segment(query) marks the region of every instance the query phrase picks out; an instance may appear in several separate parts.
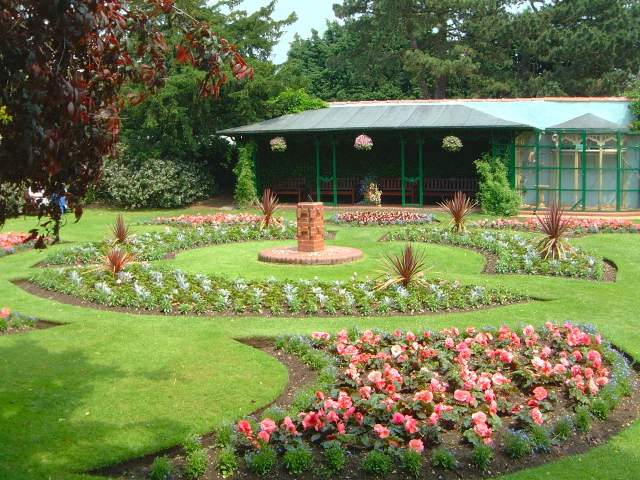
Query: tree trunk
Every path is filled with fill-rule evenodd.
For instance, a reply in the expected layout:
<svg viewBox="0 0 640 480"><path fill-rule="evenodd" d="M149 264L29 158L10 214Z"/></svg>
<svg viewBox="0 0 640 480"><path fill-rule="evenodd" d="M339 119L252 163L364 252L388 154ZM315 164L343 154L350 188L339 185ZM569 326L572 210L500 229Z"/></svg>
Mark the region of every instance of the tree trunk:
<svg viewBox="0 0 640 480"><path fill-rule="evenodd" d="M421 98L426 99L431 97L428 84L423 76L421 76L418 81L421 94ZM416 38L412 36L411 43L413 50L418 50L418 43Z"/></svg>
<svg viewBox="0 0 640 480"><path fill-rule="evenodd" d="M436 86L434 98L439 99L446 99L446 91L448 83L448 77L445 75L436 78Z"/></svg>

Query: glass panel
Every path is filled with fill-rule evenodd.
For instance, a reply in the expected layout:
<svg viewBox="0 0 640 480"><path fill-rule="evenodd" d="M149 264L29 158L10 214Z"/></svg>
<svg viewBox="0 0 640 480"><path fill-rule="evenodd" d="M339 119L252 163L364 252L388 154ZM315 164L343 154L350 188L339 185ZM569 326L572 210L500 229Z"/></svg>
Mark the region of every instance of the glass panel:
<svg viewBox="0 0 640 480"><path fill-rule="evenodd" d="M586 194L586 208L596 210L616 210L616 191L588 191Z"/></svg>
<svg viewBox="0 0 640 480"><path fill-rule="evenodd" d="M579 190L572 190L570 191L564 190L560 193L561 197L561 206L567 209L577 208L578 204L581 203L582 192Z"/></svg>
<svg viewBox="0 0 640 480"><path fill-rule="evenodd" d="M544 207L549 205L553 203L557 203L558 197L558 190L550 190L541 188L539 198L539 207Z"/></svg>
<svg viewBox="0 0 640 480"><path fill-rule="evenodd" d="M561 150L561 166L564 168L572 168L577 169L581 168L581 150Z"/></svg>
<svg viewBox="0 0 640 480"><path fill-rule="evenodd" d="M541 170L539 174L539 184L540 188L554 189L558 189L558 178L559 170L554 169L552 170Z"/></svg>
<svg viewBox="0 0 640 480"><path fill-rule="evenodd" d="M623 135L622 142L623 147L629 147L636 148L640 147L640 135L634 134L629 134L624 136Z"/></svg>
<svg viewBox="0 0 640 480"><path fill-rule="evenodd" d="M539 148L539 162L541 167L546 168L558 168L558 160L559 154L557 149L545 148Z"/></svg>
<svg viewBox="0 0 640 480"><path fill-rule="evenodd" d="M634 191L626 192L626 191L622 193L622 208L627 209L636 209L640 208L640 192Z"/></svg>
<svg viewBox="0 0 640 480"><path fill-rule="evenodd" d="M561 188L564 190L569 190L573 189L582 190L582 169L562 169L561 174Z"/></svg>
<svg viewBox="0 0 640 480"><path fill-rule="evenodd" d="M517 188L522 189L535 189L536 185L536 173L535 169L517 169L516 174L516 184Z"/></svg>
<svg viewBox="0 0 640 480"><path fill-rule="evenodd" d="M614 170L603 170L596 169L592 170L587 170L587 190L601 190L616 189L617 181L617 172Z"/></svg>
<svg viewBox="0 0 640 480"><path fill-rule="evenodd" d="M531 189L529 190L523 190L522 189L521 194L523 201L523 205L526 206L534 206L536 203L536 191L535 189Z"/></svg>
<svg viewBox="0 0 640 480"><path fill-rule="evenodd" d="M627 151L622 151L621 155L622 161L622 168L640 168L640 150L625 150Z"/></svg>
<svg viewBox="0 0 640 480"><path fill-rule="evenodd" d="M627 190L640 190L640 171L636 170L626 170L622 172L622 189Z"/></svg>
<svg viewBox="0 0 640 480"><path fill-rule="evenodd" d="M524 132L517 136L515 142L517 146L524 145L535 145L536 141L536 137L537 133L535 132Z"/></svg>
<svg viewBox="0 0 640 480"><path fill-rule="evenodd" d="M535 147L516 147L516 167L535 167L536 162L535 151Z"/></svg>
<svg viewBox="0 0 640 480"><path fill-rule="evenodd" d="M540 146L558 147L560 138L558 133L545 133L540 136Z"/></svg>

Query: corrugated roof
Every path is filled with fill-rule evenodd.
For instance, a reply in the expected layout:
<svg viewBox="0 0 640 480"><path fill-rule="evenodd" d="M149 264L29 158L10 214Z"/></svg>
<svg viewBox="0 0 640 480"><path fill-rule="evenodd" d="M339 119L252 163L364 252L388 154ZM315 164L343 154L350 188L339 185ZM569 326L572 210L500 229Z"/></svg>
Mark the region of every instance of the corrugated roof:
<svg viewBox="0 0 640 480"><path fill-rule="evenodd" d="M627 99L606 97L597 99L583 98L485 99L451 100L430 100L343 102L332 103L326 108L288 115L249 125L223 130L217 133L227 135L338 131L353 130L360 131L393 129L482 128L535 128L539 129L566 128L626 130L632 119Z"/></svg>

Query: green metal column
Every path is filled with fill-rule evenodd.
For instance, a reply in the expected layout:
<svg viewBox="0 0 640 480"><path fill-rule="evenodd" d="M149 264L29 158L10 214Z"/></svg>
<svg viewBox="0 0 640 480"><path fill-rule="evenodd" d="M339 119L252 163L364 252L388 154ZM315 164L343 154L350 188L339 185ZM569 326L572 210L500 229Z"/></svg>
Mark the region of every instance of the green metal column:
<svg viewBox="0 0 640 480"><path fill-rule="evenodd" d="M336 146L336 142L335 138L332 138L332 174L333 196L333 205L338 205L337 182L337 169Z"/></svg>
<svg viewBox="0 0 640 480"><path fill-rule="evenodd" d="M536 171L536 208L539 208L540 204L540 163L539 159L540 141L540 134L539 130L535 130L535 149Z"/></svg>
<svg viewBox="0 0 640 480"><path fill-rule="evenodd" d="M616 186L617 184L616 199L616 210L619 211L622 209L622 141L621 134L619 131L616 134L617 154L616 161L617 171Z"/></svg>
<svg viewBox="0 0 640 480"><path fill-rule="evenodd" d="M405 168L405 139L401 138L400 142L401 170L401 190L402 206L405 206L405 194L406 184L405 173L406 175Z"/></svg>
<svg viewBox="0 0 640 480"><path fill-rule="evenodd" d="M587 192L586 193L587 185L587 134L586 130L582 132L582 151L581 155L582 171L582 206L582 210L584 211L586 210Z"/></svg>
<svg viewBox="0 0 640 480"><path fill-rule="evenodd" d="M317 137L315 140L315 150L316 172L316 201L319 202L321 201L321 179L320 162L321 164L320 155L320 142Z"/></svg>
<svg viewBox="0 0 640 480"><path fill-rule="evenodd" d="M419 166L418 164L419 170L419 203L420 207L424 207L424 164L423 166L424 154L423 150L424 148L424 139L420 138L418 141L418 151L419 159L418 157Z"/></svg>

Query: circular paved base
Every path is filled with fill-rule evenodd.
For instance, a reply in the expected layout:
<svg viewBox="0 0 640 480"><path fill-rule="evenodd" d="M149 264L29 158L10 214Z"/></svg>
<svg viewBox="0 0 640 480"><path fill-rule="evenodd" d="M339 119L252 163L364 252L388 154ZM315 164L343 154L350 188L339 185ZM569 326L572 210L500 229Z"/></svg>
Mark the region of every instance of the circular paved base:
<svg viewBox="0 0 640 480"><path fill-rule="evenodd" d="M355 248L336 246L328 246L320 252L300 252L297 247L277 247L264 250L260 253L258 259L265 262L293 264L320 265L329 265L345 263L357 260L363 257L363 252Z"/></svg>

